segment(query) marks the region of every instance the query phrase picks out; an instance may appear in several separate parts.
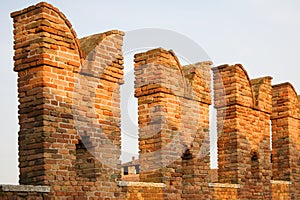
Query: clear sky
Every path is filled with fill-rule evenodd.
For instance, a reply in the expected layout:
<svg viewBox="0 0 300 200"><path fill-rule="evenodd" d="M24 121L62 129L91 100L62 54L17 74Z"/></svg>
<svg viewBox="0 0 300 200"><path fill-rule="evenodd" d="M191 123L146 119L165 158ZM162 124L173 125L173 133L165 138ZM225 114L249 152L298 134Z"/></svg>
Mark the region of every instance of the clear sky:
<svg viewBox="0 0 300 200"><path fill-rule="evenodd" d="M48 2L59 8L65 14L72 24L79 38L84 36L102 32L113 29L117 29L128 32L145 28L164 29L184 35L203 48L215 65L227 63L242 63L251 78L272 75L274 84L288 81L293 84L297 91L300 92L300 80L298 76L298 61L300 49L300 0L288 0L284 1L276 0L246 0L242 1L236 0L228 0L224 1L218 0L205 1L201 0L182 1L176 0L162 0L143 1L139 0L115 1L89 0L85 1L79 0L49 0ZM0 1L0 92L0 123L1 127L0 136L0 183L18 183L17 142L18 122L17 117L17 75L13 70L13 40L11 12L40 2L35 0L20 1L16 0ZM127 61L126 71L133 67Z"/></svg>

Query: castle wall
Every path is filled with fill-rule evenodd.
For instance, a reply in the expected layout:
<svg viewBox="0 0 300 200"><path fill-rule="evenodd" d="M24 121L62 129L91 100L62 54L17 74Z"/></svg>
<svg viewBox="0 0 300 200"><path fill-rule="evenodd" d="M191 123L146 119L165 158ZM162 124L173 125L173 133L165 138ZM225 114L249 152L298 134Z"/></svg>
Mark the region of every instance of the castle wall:
<svg viewBox="0 0 300 200"><path fill-rule="evenodd" d="M47 185L51 186L51 196L65 197L70 195L66 193L79 194L74 187L74 181L76 174L74 167L76 159L76 148L75 146L78 141L72 113L72 94L75 82L76 75L79 71L80 63L80 51L78 41L74 32L70 24L64 16L56 9L50 5L45 3L41 3L18 12L12 13L12 17L14 20L14 33L15 65L14 70L18 73L19 111L19 122L20 126L19 137L20 184L31 185Z"/></svg>
<svg viewBox="0 0 300 200"><path fill-rule="evenodd" d="M30 199L35 200L41 200L46 199L48 198L48 194L50 191L50 187L44 186L38 186L26 185L28 186L22 185L0 185L0 196L1 200L10 200L15 199L22 200L26 200Z"/></svg>
<svg viewBox="0 0 300 200"><path fill-rule="evenodd" d="M118 185L122 187L122 192L126 193L126 200L146 199L150 199L157 200L165 199L163 190L164 190L166 185L162 183L158 183L140 182L130 182L122 181L118 183L120 184Z"/></svg>
<svg viewBox="0 0 300 200"><path fill-rule="evenodd" d="M213 68L214 74L215 107L217 110L218 147L219 182L223 183L240 184L239 195L239 199L248 199L252 198L259 199L269 199L271 195L271 186L270 182L272 172L270 159L271 155L270 150L270 118L272 101L271 100L272 95L271 78L267 77L253 80L250 81L246 72L241 65L225 65Z"/></svg>
<svg viewBox="0 0 300 200"><path fill-rule="evenodd" d="M163 183L167 185L164 191L164 197L168 199L182 198L205 199L210 198L208 184L209 176L207 172L209 171L209 122L208 115L211 102L210 95L210 62L205 62L187 66L181 66L177 58L173 52L159 48L135 55L135 72L136 76L135 87L135 95L138 99L139 119L139 135L140 163L141 167L140 178L141 181ZM201 191L197 188L206 188Z"/></svg>
<svg viewBox="0 0 300 200"><path fill-rule="evenodd" d="M99 197L114 199L121 199L121 190L117 185L116 180L120 179L120 99L120 86L123 82L123 59L121 50L123 33L119 31L112 31L84 38L79 41L70 23L60 11L47 3L41 3L11 14L14 20L15 57L14 55L15 65L14 70L18 73L19 111L19 121L20 125L19 140L20 184L33 185L48 185L51 189L49 197L62 199L77 196L78 198Z"/></svg>
<svg viewBox="0 0 300 200"><path fill-rule="evenodd" d="M210 184L210 185L212 188L212 195L213 193L212 199L217 200L235 200L239 199L239 191L240 185L238 184L214 183Z"/></svg>
<svg viewBox="0 0 300 200"><path fill-rule="evenodd" d="M290 200L290 182L288 181L272 181L272 200Z"/></svg>
<svg viewBox="0 0 300 200"><path fill-rule="evenodd" d="M69 21L58 9L47 3L41 3L11 14L14 21L14 70L18 75L19 119L19 150L20 186L0 186L0 199L167 199L300 199L299 194L300 187L299 144L300 116L299 99L293 87L288 83L271 86L271 76L250 80L245 69L240 64L232 65L224 65L213 68L214 106L217 110L218 148L218 174L212 182L209 161L209 107L211 103L211 61L182 66L174 52L158 48L135 55L135 95L138 100L140 182L131 182L121 181L121 145L120 86L123 82L123 60L122 45L124 33L116 30L106 32L85 37L79 40ZM270 131L272 127L272 155L270 147Z"/></svg>
<svg viewBox="0 0 300 200"><path fill-rule="evenodd" d="M272 118L272 144L273 176L273 180L284 181L289 181L292 183L289 187L289 199L299 199L300 181L300 165L299 161L300 151L299 139L300 129L300 125L299 121L300 117L300 108L299 99L292 85L288 83L284 83L282 84L274 85L273 88L272 103L273 101Z"/></svg>

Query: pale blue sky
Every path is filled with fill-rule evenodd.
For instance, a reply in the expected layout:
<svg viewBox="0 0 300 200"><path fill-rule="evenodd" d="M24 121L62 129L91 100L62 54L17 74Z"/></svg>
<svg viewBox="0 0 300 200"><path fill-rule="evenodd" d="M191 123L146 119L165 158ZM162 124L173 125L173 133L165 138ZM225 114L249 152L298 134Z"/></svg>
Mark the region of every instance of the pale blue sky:
<svg viewBox="0 0 300 200"><path fill-rule="evenodd" d="M300 91L300 80L298 76L298 61L300 49L300 1L294 0L281 1L277 0L247 0L243 1L235 0L228 0L224 1L218 0L204 1L200 0L186 1L173 0L169 1L154 0L150 1L132 0L125 1L77 0L49 0L48 2L59 8L71 22L79 38L88 35L114 29L118 29L125 32L143 28L154 28L167 29L179 33L188 37L203 48L216 65L227 63L242 63L251 78L269 75L273 77L273 83L278 83L288 81L292 83L298 92ZM17 74L13 72L12 23L9 13L40 2L35 0L20 1L16 0L0 2L0 80L0 121L1 129L0 134L1 138L0 151L0 183L17 183L18 178L17 159L17 93L16 82Z"/></svg>

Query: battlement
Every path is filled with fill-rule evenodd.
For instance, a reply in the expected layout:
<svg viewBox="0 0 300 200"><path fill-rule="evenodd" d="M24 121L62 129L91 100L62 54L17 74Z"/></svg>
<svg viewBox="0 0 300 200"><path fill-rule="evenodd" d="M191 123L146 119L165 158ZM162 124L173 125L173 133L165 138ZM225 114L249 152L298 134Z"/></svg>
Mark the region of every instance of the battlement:
<svg viewBox="0 0 300 200"><path fill-rule="evenodd" d="M125 199L284 199L299 199L300 183L300 146L299 142L300 118L299 97L290 83L271 85L272 78L268 76L251 80L241 64L217 66L211 69L212 62L208 61L182 66L174 52L159 48L136 54L134 58L135 82L135 96L138 102L139 146L139 182L121 182L121 128L120 87L123 83L124 72L122 47L124 32L116 30L109 31L78 39L69 21L58 9L47 3L42 2L36 5L10 14L14 21L14 70L18 75L19 119L19 152L20 186L0 186L1 199ZM218 153L218 175L211 180L210 158L209 113L213 95L214 107L217 111Z"/></svg>
<svg viewBox="0 0 300 200"><path fill-rule="evenodd" d="M250 80L248 74L244 68L241 64L231 65L223 65L212 69L214 72L214 79L215 83L214 86L216 91L215 94L215 108L218 108L233 105L241 105L241 106L253 108L269 113L271 112L271 105L268 105L271 99L271 96L266 94L271 92L271 88L269 87L271 83L272 77L264 77ZM224 95L226 97L224 100Z"/></svg>
<svg viewBox="0 0 300 200"><path fill-rule="evenodd" d="M288 83L284 83L272 86L273 90L273 112L272 119L277 119L285 117L291 117L296 119L300 119L300 108L299 97L296 92L294 88L291 84L287 82Z"/></svg>

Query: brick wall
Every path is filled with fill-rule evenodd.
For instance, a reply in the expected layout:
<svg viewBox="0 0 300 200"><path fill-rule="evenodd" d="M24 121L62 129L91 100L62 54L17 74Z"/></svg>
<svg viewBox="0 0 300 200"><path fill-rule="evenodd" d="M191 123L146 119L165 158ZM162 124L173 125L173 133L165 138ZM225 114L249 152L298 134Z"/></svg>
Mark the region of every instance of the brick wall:
<svg viewBox="0 0 300 200"><path fill-rule="evenodd" d="M244 199L254 198L257 199L266 199L270 198L271 192L271 188L270 181L271 177L270 146L270 118L272 101L271 100L272 95L271 78L267 77L253 80L250 80L244 68L240 65L224 65L213 69L214 75L215 108L217 109L218 141L218 152L219 182L226 183L240 184L239 194L239 198Z"/></svg>
<svg viewBox="0 0 300 200"><path fill-rule="evenodd" d="M187 66L181 66L177 58L173 52L159 48L135 55L135 73L136 77L135 86L135 95L138 99L140 164L141 165L140 180L142 181L163 183L167 185L163 195L170 199L181 198L208 199L209 195L208 183L209 177L208 173L209 169L209 129L208 108L211 102L210 95L210 62L205 62ZM203 188L202 192L197 188Z"/></svg>
<svg viewBox="0 0 300 200"><path fill-rule="evenodd" d="M70 23L60 11L47 3L41 3L11 14L14 20L15 57L15 70L18 74L19 110L19 121L20 125L19 140L20 184L47 185L51 187L50 197L61 198L61 199L75 196L79 198L98 197L117 199L121 198L121 191L116 182L120 177L120 86L123 82L123 59L121 50L123 33L119 31L111 31L91 36L78 40Z"/></svg>
<svg viewBox="0 0 300 200"><path fill-rule="evenodd" d="M217 200L235 200L239 199L239 191L240 185L238 184L231 184L217 183L213 183L209 185L212 187L213 194L212 199Z"/></svg>
<svg viewBox="0 0 300 200"><path fill-rule="evenodd" d="M163 195L163 191L165 187L165 184L159 183L139 182L130 182L123 181L119 182L119 185L122 186L122 190L125 194L126 192L126 200L146 199L159 200L164 199Z"/></svg>
<svg viewBox="0 0 300 200"><path fill-rule="evenodd" d="M291 182L287 181L272 181L272 199L275 200L289 200L291 199L290 192L290 188Z"/></svg>
<svg viewBox="0 0 300 200"><path fill-rule="evenodd" d="M15 65L14 69L18 74L19 110L19 125L20 123L19 140L20 184L45 185L51 186L51 192L50 196L56 196L65 197L71 194L78 195L78 191L74 186L76 174L74 167L76 156L77 133L74 127L72 111L72 94L75 82L75 76L79 71L81 55L78 42L76 35L67 19L57 9L46 3L41 3L11 14L14 20L14 33Z"/></svg>
<svg viewBox="0 0 300 200"><path fill-rule="evenodd" d="M139 182L120 182L121 170L120 151L121 147L120 108L120 86L123 82L123 65L122 42L124 33L116 30L85 37L79 40L69 21L58 9L47 3L41 3L11 14L14 21L14 37L15 63L14 70L18 73L19 121L20 126L19 137L20 186L1 186L0 195L2 199L195 199L299 199L300 182L299 159L299 141L300 119L299 99L292 85L288 83L271 86L271 76L250 80L245 69L240 65L223 65L213 69L215 107L217 112L219 174L211 180L209 161L209 107L211 103L211 62L202 62L182 67L174 52L158 48L135 55L135 95L138 99L140 164L141 168ZM270 147L270 124L272 120L272 157ZM40 191L38 187L48 187L47 191Z"/></svg>
<svg viewBox="0 0 300 200"><path fill-rule="evenodd" d="M291 181L291 184L289 188L290 199L300 199L299 189L300 191L300 164L299 160L300 152L299 138L300 132L300 125L299 121L300 117L300 109L299 99L292 85L288 83L282 83L284 84L274 85L273 88L273 95L272 100L273 104L272 115L272 133L273 141L272 146L273 174L273 180L284 181Z"/></svg>
<svg viewBox="0 0 300 200"><path fill-rule="evenodd" d="M50 189L49 187L45 186L19 185L0 185L0 196L1 200L16 200L14 199L21 200L38 200L49 199L48 196Z"/></svg>

